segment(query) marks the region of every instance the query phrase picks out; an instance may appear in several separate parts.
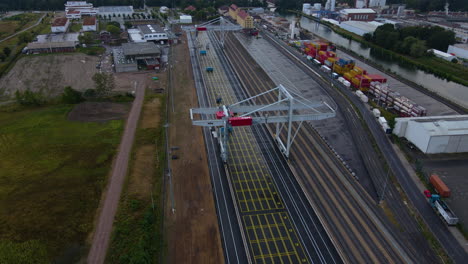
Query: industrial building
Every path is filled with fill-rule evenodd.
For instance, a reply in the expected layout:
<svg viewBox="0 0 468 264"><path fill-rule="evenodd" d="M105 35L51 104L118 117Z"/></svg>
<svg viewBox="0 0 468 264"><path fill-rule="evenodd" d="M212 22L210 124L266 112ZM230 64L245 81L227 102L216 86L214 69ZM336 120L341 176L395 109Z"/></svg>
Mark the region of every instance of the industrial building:
<svg viewBox="0 0 468 264"><path fill-rule="evenodd" d="M48 53L65 52L74 52L76 48L75 48L79 43L78 39L79 33L66 33L64 34L56 34L38 35L36 38L37 40L28 44L24 50L25 53L32 54Z"/></svg>
<svg viewBox="0 0 468 264"><path fill-rule="evenodd" d="M461 58L468 59L468 44L456 44L452 45L449 45L447 53L454 54L458 57Z"/></svg>
<svg viewBox="0 0 468 264"><path fill-rule="evenodd" d="M339 26L345 30L356 34L362 36L367 33L373 33L376 29L379 26L384 24L382 24L377 22L373 22L353 21L345 21L339 24Z"/></svg>
<svg viewBox="0 0 468 264"><path fill-rule="evenodd" d="M355 3L355 7L358 8L381 8L385 6L386 4L386 0L356 0Z"/></svg>
<svg viewBox="0 0 468 264"><path fill-rule="evenodd" d="M117 48L113 49L114 64L116 72L125 72L138 71L139 67L143 67L149 70L155 69L159 69L160 65L161 55L161 50L155 43L151 42L144 42L142 43L123 43L121 48Z"/></svg>
<svg viewBox="0 0 468 264"><path fill-rule="evenodd" d="M97 22L96 17L85 17L83 20L83 25L82 27L83 31L97 31Z"/></svg>
<svg viewBox="0 0 468 264"><path fill-rule="evenodd" d="M133 6L100 6L99 8L98 6L98 11L99 15L104 16L120 16L130 16L134 14Z"/></svg>
<svg viewBox="0 0 468 264"><path fill-rule="evenodd" d="M90 15L92 16L97 14L98 13L98 9L93 7L93 3L88 3L85 1L67 1L65 4L65 9L66 17L72 19L81 18L82 15Z"/></svg>
<svg viewBox="0 0 468 264"><path fill-rule="evenodd" d="M135 29L130 29L128 30L129 40L132 42L145 42L149 41L158 42L163 42L163 43L168 41L168 35L166 31L165 31L159 26L155 24L151 24L147 25L140 25Z"/></svg>
<svg viewBox="0 0 468 264"><path fill-rule="evenodd" d="M181 15L179 18L179 23L186 24L191 24L192 22L192 16L186 15Z"/></svg>
<svg viewBox="0 0 468 264"><path fill-rule="evenodd" d="M56 18L53 22L51 28L51 32L56 33L63 33L67 31L70 24L69 21L70 20L65 17L59 17L61 18Z"/></svg>
<svg viewBox="0 0 468 264"><path fill-rule="evenodd" d="M350 20L357 21L373 21L376 17L376 13L374 10L367 8L360 8L358 9L344 9L340 10L340 17L342 21L346 21Z"/></svg>
<svg viewBox="0 0 468 264"><path fill-rule="evenodd" d="M468 152L468 115L458 115L454 116L439 116L425 117L403 118L396 118L395 128L392 132L399 137L404 137L424 153L430 154L443 153L453 153Z"/></svg>

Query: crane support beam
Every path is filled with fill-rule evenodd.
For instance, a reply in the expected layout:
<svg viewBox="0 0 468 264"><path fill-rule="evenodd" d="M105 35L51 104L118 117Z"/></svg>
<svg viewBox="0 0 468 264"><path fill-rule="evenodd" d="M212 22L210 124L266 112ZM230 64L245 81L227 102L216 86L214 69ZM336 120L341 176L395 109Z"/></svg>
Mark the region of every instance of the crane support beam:
<svg viewBox="0 0 468 264"><path fill-rule="evenodd" d="M255 105L233 106L228 107L232 112L237 113L246 113L259 111L260 108L262 112L271 111L289 111L289 105L285 104L280 104L278 105ZM193 114L214 114L221 110L215 106L210 108L195 108L191 110ZM322 103L315 103L311 105L305 105L299 104L294 106L294 110L301 110L310 109L310 107L319 107L323 105Z"/></svg>
<svg viewBox="0 0 468 264"><path fill-rule="evenodd" d="M327 119L335 116L335 113L323 113L319 114L294 115L291 118L291 122L313 121ZM284 123L289 122L289 116L273 116L265 117L267 116L257 117L252 117L253 125L260 124ZM226 120L220 119L214 119L212 120L192 120L192 125L199 126L212 127L216 127L223 126Z"/></svg>

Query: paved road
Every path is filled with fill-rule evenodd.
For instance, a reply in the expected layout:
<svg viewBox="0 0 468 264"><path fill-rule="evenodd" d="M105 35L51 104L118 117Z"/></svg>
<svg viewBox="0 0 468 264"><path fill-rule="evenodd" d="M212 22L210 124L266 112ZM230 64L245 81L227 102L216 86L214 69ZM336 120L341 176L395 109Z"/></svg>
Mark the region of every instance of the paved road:
<svg viewBox="0 0 468 264"><path fill-rule="evenodd" d="M41 18L33 25L18 32L16 32L16 33L5 38L0 40L0 43L9 39L15 36L36 26L40 24L42 20L46 15L47 14L43 14Z"/></svg>
<svg viewBox="0 0 468 264"><path fill-rule="evenodd" d="M127 173L128 162L134 139L135 133L141 110L144 97L145 89L144 84L137 84L136 97L134 101L128 118L126 124L124 132L116 159L113 165L112 174L108 182L107 191L97 226L94 235L93 240L87 261L88 264L100 264L104 262L109 244L114 218L116 213L121 193L124 180Z"/></svg>

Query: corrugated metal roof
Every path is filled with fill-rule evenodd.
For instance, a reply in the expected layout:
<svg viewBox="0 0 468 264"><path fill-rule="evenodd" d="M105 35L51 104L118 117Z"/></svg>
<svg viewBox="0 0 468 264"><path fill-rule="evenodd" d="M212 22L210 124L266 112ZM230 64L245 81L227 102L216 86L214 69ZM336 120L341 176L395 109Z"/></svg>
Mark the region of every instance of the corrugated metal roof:
<svg viewBox="0 0 468 264"><path fill-rule="evenodd" d="M96 18L94 17L85 17L83 20L83 25L86 26L92 25L96 25Z"/></svg>
<svg viewBox="0 0 468 264"><path fill-rule="evenodd" d="M68 20L68 19L64 17L59 17L61 18L57 18L53 21L52 26L55 27L61 26L65 26Z"/></svg>
<svg viewBox="0 0 468 264"><path fill-rule="evenodd" d="M129 12L133 12L133 6L101 6L98 9L100 14L101 13L116 13Z"/></svg>
<svg viewBox="0 0 468 264"><path fill-rule="evenodd" d="M373 14L377 13L373 10L369 8L357 8L355 9L344 9L339 12L341 12L347 14Z"/></svg>
<svg viewBox="0 0 468 264"><path fill-rule="evenodd" d="M26 47L30 50L35 49L39 49L58 48L73 48L77 45L75 44L77 43L69 41L71 42L50 42L40 43L36 42L30 43Z"/></svg>
<svg viewBox="0 0 468 264"><path fill-rule="evenodd" d="M151 42L144 42L142 43L123 43L122 46L123 54L126 56L144 55L149 54L161 54L160 49L155 43Z"/></svg>

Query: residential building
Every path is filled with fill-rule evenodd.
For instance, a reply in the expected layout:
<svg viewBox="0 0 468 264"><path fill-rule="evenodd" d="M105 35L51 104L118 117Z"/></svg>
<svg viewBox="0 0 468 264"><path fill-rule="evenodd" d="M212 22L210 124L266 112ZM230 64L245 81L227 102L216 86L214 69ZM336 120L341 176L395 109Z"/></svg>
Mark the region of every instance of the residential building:
<svg viewBox="0 0 468 264"><path fill-rule="evenodd" d="M53 22L51 28L51 32L56 33L63 33L67 31L70 23L69 24L69 19L68 19L65 17L59 17L61 18L56 18Z"/></svg>
<svg viewBox="0 0 468 264"><path fill-rule="evenodd" d="M197 9L192 5L190 5L183 10L187 11L196 11Z"/></svg>
<svg viewBox="0 0 468 264"><path fill-rule="evenodd" d="M243 28L253 28L253 18L247 12L243 10L239 10L237 14L237 23Z"/></svg>
<svg viewBox="0 0 468 264"><path fill-rule="evenodd" d="M66 18L71 19L81 19L82 15L81 17L81 12L77 10L71 9L66 12Z"/></svg>
<svg viewBox="0 0 468 264"><path fill-rule="evenodd" d="M367 8L359 8L357 9L344 9L340 10L340 17L342 21L347 21L351 20L356 21L373 21L376 17L376 13L374 10Z"/></svg>
<svg viewBox="0 0 468 264"><path fill-rule="evenodd" d="M238 5L232 4L229 8L229 15L232 19L237 20L237 16L239 9L237 6Z"/></svg>
<svg viewBox="0 0 468 264"><path fill-rule="evenodd" d="M83 20L83 25L82 27L83 31L97 31L97 22L96 17L85 17Z"/></svg>

